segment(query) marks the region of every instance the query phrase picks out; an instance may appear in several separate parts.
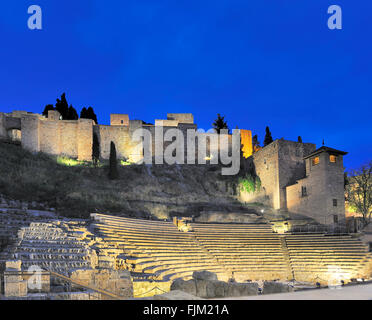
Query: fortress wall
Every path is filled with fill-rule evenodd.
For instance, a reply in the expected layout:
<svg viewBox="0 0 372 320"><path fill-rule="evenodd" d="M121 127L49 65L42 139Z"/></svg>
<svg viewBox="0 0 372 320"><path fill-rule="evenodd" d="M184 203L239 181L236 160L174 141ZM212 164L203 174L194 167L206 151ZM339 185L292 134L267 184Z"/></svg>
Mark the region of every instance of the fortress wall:
<svg viewBox="0 0 372 320"><path fill-rule="evenodd" d="M168 127L166 126L173 127L177 127L179 123L179 121L177 120L162 120L156 119L155 122L155 126L161 126Z"/></svg>
<svg viewBox="0 0 372 320"><path fill-rule="evenodd" d="M118 125L125 126L129 126L129 115L127 114L110 114L110 125L114 126Z"/></svg>
<svg viewBox="0 0 372 320"><path fill-rule="evenodd" d="M252 133L252 132L253 131L249 130L241 129L240 131L243 156L246 158L250 157L253 153Z"/></svg>
<svg viewBox="0 0 372 320"><path fill-rule="evenodd" d="M59 121L57 122L59 129L59 137L60 135L59 144L59 152L64 155L74 158L79 158L78 151L78 121Z"/></svg>
<svg viewBox="0 0 372 320"><path fill-rule="evenodd" d="M271 206L275 209L280 209L279 181L279 174L278 151L278 139L269 145L264 148L253 154L253 160L256 173L260 178L262 187L265 191L267 195L270 199Z"/></svg>
<svg viewBox="0 0 372 320"><path fill-rule="evenodd" d="M339 216L339 220L345 218L345 207L344 184L344 179L343 156L339 155L336 163L332 163L328 162L328 166L327 171L324 175L326 178L326 186L328 198L326 203L327 213L332 215L333 214ZM337 206L333 206L333 199L337 199ZM329 161L329 155L326 153L327 161Z"/></svg>
<svg viewBox="0 0 372 320"><path fill-rule="evenodd" d="M78 160L89 161L93 160L92 159L93 135L93 125L94 121L90 119L80 119L76 122L78 123L77 132L77 148Z"/></svg>
<svg viewBox="0 0 372 320"><path fill-rule="evenodd" d="M21 129L21 118L15 117L11 117L7 116L9 117L5 117L5 129L8 131L12 129L22 130Z"/></svg>
<svg viewBox="0 0 372 320"><path fill-rule="evenodd" d="M306 168L305 163L303 160L304 157L314 151L316 148L315 144L307 143L302 143L280 139L278 142L278 157L279 179L280 204L280 208L287 208L286 199L286 191L285 187L296 182L296 181L305 177L306 175Z"/></svg>
<svg viewBox="0 0 372 320"><path fill-rule="evenodd" d="M342 156L339 156L337 163L329 163L329 153L323 153L319 155L319 163L315 166L311 165L311 159L306 159L308 170L308 176L304 179L299 180L295 185L288 186L286 189L287 193L287 204L289 212L304 214L315 219L320 223L324 223L329 224L333 223L333 215L337 215L340 221L344 219L345 215L344 182ZM302 196L302 186L306 188L306 196ZM337 199L337 206L333 206L333 199Z"/></svg>
<svg viewBox="0 0 372 320"><path fill-rule="evenodd" d="M7 137L7 131L5 127L5 113L1 113L0 111L0 138L6 139Z"/></svg>
<svg viewBox="0 0 372 320"><path fill-rule="evenodd" d="M21 143L23 148L32 152L39 152L40 150L39 131L39 127L40 121L38 116L30 115L25 115L21 117L22 134L22 138Z"/></svg>
<svg viewBox="0 0 372 320"><path fill-rule="evenodd" d="M60 133L59 128L58 121L40 121L39 124L39 128L40 136L39 134L40 147L40 151L49 154L53 155L57 155L61 153L60 146Z"/></svg>
<svg viewBox="0 0 372 320"><path fill-rule="evenodd" d="M109 159L110 153L110 147L111 141L114 142L116 149L118 159L129 159L132 146L130 139L129 130L129 126L111 126L99 125L95 127L95 132L97 132L98 139L100 143L100 156L104 159Z"/></svg>
<svg viewBox="0 0 372 320"><path fill-rule="evenodd" d="M326 194L322 184L316 183L313 181L312 177L310 177L299 180L296 184L286 187L286 201L288 210L292 213L299 214L303 214L314 218L320 223L324 223L324 214L325 210L322 205L326 202ZM302 195L302 187L306 187L307 196ZM314 216L314 213L320 216L318 217Z"/></svg>
<svg viewBox="0 0 372 320"><path fill-rule="evenodd" d="M181 123L184 123L193 124L194 122L193 114L189 113L168 113L167 115L167 119L170 120L178 120L180 124Z"/></svg>

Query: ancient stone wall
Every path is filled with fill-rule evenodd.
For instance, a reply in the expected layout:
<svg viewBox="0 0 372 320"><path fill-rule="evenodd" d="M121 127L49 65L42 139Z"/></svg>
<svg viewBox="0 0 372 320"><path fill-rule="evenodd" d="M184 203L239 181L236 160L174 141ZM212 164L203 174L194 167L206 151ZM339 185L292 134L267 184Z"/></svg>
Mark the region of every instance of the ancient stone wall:
<svg viewBox="0 0 372 320"><path fill-rule="evenodd" d="M22 118L10 117L5 114L0 114L0 136L8 137L6 121L11 120L18 121L22 134L22 145L25 149L35 152L43 152L53 155L62 155L81 160L92 160L93 131L97 136L100 146L100 158L109 159L111 141L115 143L118 159L127 160L133 163L140 163L146 153L144 139L140 137L136 141L134 137L137 129L145 129L151 139L149 146L152 158L156 156L156 150L167 150L170 145L177 146L177 154L184 151L178 160L183 157L185 163L191 163L199 157L198 162L203 163L207 160L217 164L219 151L223 148L231 155L231 134L227 140L228 146L222 147L218 135L213 133L196 132L197 127L193 122L193 114L168 114L168 120L158 120L155 125L143 124L142 120L129 120L129 115L111 114L111 125L94 125L92 120L88 119L70 120L61 120L58 111L50 111L47 119L40 115L20 112L14 114ZM244 143L248 153L252 151L252 136L250 131L244 130ZM207 150L206 154L199 152L199 144L207 144ZM171 134L171 129L178 129L177 139ZM190 141L194 141L195 149L190 146ZM173 144L175 139L179 144ZM193 135L187 135L191 131ZM159 137L156 136L159 131Z"/></svg>
<svg viewBox="0 0 372 320"><path fill-rule="evenodd" d="M58 154L62 154L72 158L79 158L78 141L79 136L78 129L79 125L78 125L77 121L57 121L59 137ZM86 142L89 143L89 140ZM86 160L90 160L89 158ZM46 122L48 121L43 121Z"/></svg>
<svg viewBox="0 0 372 320"><path fill-rule="evenodd" d="M48 154L54 155L58 155L60 152L60 132L59 128L58 123L57 121L40 121L39 124L39 144L40 148L39 151L44 152Z"/></svg>
<svg viewBox="0 0 372 320"><path fill-rule="evenodd" d="M118 126L116 125L123 126L129 126L129 115L127 114L111 114L110 117L110 125L113 126Z"/></svg>
<svg viewBox="0 0 372 320"><path fill-rule="evenodd" d="M5 125L5 114L0 112L0 139L6 139L7 137L7 131Z"/></svg>
<svg viewBox="0 0 372 320"><path fill-rule="evenodd" d="M280 209L279 186L279 171L278 154L279 144L278 139L269 145L257 152L253 156L254 168L256 173L259 177L261 181L261 186L264 190L269 198L270 204L275 209Z"/></svg>
<svg viewBox="0 0 372 320"><path fill-rule="evenodd" d="M94 127L94 131L97 135L99 141L100 147L100 156L104 159L109 159L110 151L110 147L111 141L114 142L116 149L118 159L130 159L131 152L133 148L130 136L130 130L128 126L109 126L99 125Z"/></svg>
<svg viewBox="0 0 372 320"><path fill-rule="evenodd" d="M291 185L286 188L287 196L287 207L290 212L304 214L315 219L320 223L331 224L334 222L334 215L338 215L338 221L344 220L345 214L344 185L343 165L342 156L338 156L336 164L329 161L329 154L325 152L318 155L319 159L319 163L315 165L312 164L312 158L306 159L307 177L303 179L299 180L295 184Z"/></svg>
<svg viewBox="0 0 372 320"><path fill-rule="evenodd" d="M279 139L255 153L253 156L254 167L256 174L260 177L262 186L270 198L271 204L274 209L284 209L287 207L286 200L286 186L292 184L296 181L305 177L306 173L304 157L314 151L316 147L314 144L306 143L302 143L291 141L287 141L283 139Z"/></svg>
<svg viewBox="0 0 372 320"><path fill-rule="evenodd" d="M192 114L190 113L168 113L167 115L167 119L170 120L178 120L180 124L181 123L187 123L192 124L194 123L194 119Z"/></svg>
<svg viewBox="0 0 372 320"><path fill-rule="evenodd" d="M88 119L79 119L78 122L77 136L78 154L78 160L84 160L88 161L92 160L93 135L93 122L95 121Z"/></svg>
<svg viewBox="0 0 372 320"><path fill-rule="evenodd" d="M285 186L295 183L298 179L304 178L306 174L306 170L305 166L304 157L308 155L316 149L316 145L309 143L302 143L291 141L286 141L281 138L278 142L278 160L279 178L280 208L284 209L287 207L286 202L286 191Z"/></svg>
<svg viewBox="0 0 372 320"><path fill-rule="evenodd" d="M22 139L21 143L23 148L32 152L39 152L40 150L40 143L39 134L40 128L39 124L40 122L39 117L35 116L31 116L25 115L26 116L22 116L21 120L22 130Z"/></svg>

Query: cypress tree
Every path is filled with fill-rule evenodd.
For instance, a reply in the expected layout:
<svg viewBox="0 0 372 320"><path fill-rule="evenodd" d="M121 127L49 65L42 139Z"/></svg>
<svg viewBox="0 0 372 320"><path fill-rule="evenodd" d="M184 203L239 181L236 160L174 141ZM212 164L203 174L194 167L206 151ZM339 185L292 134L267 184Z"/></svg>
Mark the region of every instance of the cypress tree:
<svg viewBox="0 0 372 320"><path fill-rule="evenodd" d="M67 120L78 120L78 114L75 108L71 105L70 106L68 110L68 113Z"/></svg>
<svg viewBox="0 0 372 320"><path fill-rule="evenodd" d="M53 105L51 104L47 104L49 105L46 105L43 112L42 111L42 115L45 115L43 116L48 117L48 111L53 110L55 110Z"/></svg>
<svg viewBox="0 0 372 320"><path fill-rule="evenodd" d="M217 114L217 118L213 123L213 127L219 135L221 129L228 129L228 126L226 121L224 121L224 118L226 117L219 115L221 114Z"/></svg>
<svg viewBox="0 0 372 320"><path fill-rule="evenodd" d="M259 141L258 140L258 135L254 135L252 139L253 151L255 152L259 149L260 145Z"/></svg>
<svg viewBox="0 0 372 320"><path fill-rule="evenodd" d="M89 107L87 110L87 118L90 119L94 120L96 124L98 124L97 117L92 107Z"/></svg>
<svg viewBox="0 0 372 320"><path fill-rule="evenodd" d="M266 130L266 132L264 140L264 146L266 146L273 142L273 139L269 128L267 125Z"/></svg>
<svg viewBox="0 0 372 320"><path fill-rule="evenodd" d="M96 134L97 133L93 133L93 140L92 157L94 166L96 166L98 162L100 154L100 148L98 138Z"/></svg>
<svg viewBox="0 0 372 320"><path fill-rule="evenodd" d="M80 113L80 118L85 119L87 118L87 109L84 107L83 107Z"/></svg>
<svg viewBox="0 0 372 320"><path fill-rule="evenodd" d="M114 142L111 141L110 148L109 168L109 172L108 176L110 180L114 180L118 178L119 176L118 172L117 163L116 148Z"/></svg>
<svg viewBox="0 0 372 320"><path fill-rule="evenodd" d="M63 120L64 120L68 119L69 107L66 98L65 94L64 92L61 96L61 100L57 98L57 102L56 103L55 108L61 115Z"/></svg>
<svg viewBox="0 0 372 320"><path fill-rule="evenodd" d="M95 121L96 124L98 124L97 117L92 107L89 107L88 109L84 107L81 111L80 118L90 119Z"/></svg>
<svg viewBox="0 0 372 320"><path fill-rule="evenodd" d="M303 143L302 138L301 136L298 136L298 141L299 143Z"/></svg>

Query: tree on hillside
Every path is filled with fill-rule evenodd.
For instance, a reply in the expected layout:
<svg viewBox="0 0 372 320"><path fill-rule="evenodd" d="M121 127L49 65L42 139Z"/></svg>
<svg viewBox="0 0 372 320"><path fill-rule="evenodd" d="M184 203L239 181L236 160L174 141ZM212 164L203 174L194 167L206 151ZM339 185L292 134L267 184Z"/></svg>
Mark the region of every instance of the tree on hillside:
<svg viewBox="0 0 372 320"><path fill-rule="evenodd" d="M98 160L99 162L100 150L99 141L96 133L93 133L93 139L92 156L94 166L97 166Z"/></svg>
<svg viewBox="0 0 372 320"><path fill-rule="evenodd" d="M78 114L75 108L71 105L70 106L68 110L67 120L78 120L79 118Z"/></svg>
<svg viewBox="0 0 372 320"><path fill-rule="evenodd" d="M89 107L87 110L87 114L88 118L94 120L96 124L98 124L97 117L92 107Z"/></svg>
<svg viewBox="0 0 372 320"><path fill-rule="evenodd" d="M43 116L48 117L48 111L55 110L54 106L51 104L47 104L49 105L46 105L43 112L42 111L42 115L45 115Z"/></svg>
<svg viewBox="0 0 372 320"><path fill-rule="evenodd" d="M226 121L224 121L225 116L221 116L218 112L217 117L217 119L212 123L213 127L219 135L221 129L227 129L228 131L228 126Z"/></svg>
<svg viewBox="0 0 372 320"><path fill-rule="evenodd" d="M83 107L80 113L80 118L85 119L87 118L87 109L84 107Z"/></svg>
<svg viewBox="0 0 372 320"><path fill-rule="evenodd" d="M63 120L78 120L78 114L76 110L72 105L68 106L68 102L67 102L65 93L64 92L61 96L61 99L56 98L58 99L57 100L55 107L55 111L56 109L61 115Z"/></svg>
<svg viewBox="0 0 372 320"><path fill-rule="evenodd" d="M108 176L110 180L114 180L118 178L119 176L117 165L116 147L115 146L114 142L111 141L110 148L109 168L109 172Z"/></svg>
<svg viewBox="0 0 372 320"><path fill-rule="evenodd" d="M366 226L371 222L372 210L372 160L368 164L362 165L358 170L352 170L348 177L347 181L346 190L346 199L350 206L354 208L356 212L362 214L363 221Z"/></svg>
<svg viewBox="0 0 372 320"><path fill-rule="evenodd" d="M69 107L67 102L65 93L64 93L61 95L61 99L58 99L57 97L57 101L55 106L55 110L57 110L61 115L63 120L67 120L68 118Z"/></svg>
<svg viewBox="0 0 372 320"><path fill-rule="evenodd" d="M260 144L258 140L258 135L254 135L252 139L253 152L257 152L261 147L260 148Z"/></svg>
<svg viewBox="0 0 372 320"><path fill-rule="evenodd" d="M303 143L302 138L301 136L298 136L298 141L299 143Z"/></svg>
<svg viewBox="0 0 372 320"><path fill-rule="evenodd" d="M273 139L269 128L267 125L266 130L266 132L264 140L264 146L266 146L273 142Z"/></svg>
<svg viewBox="0 0 372 320"><path fill-rule="evenodd" d="M96 124L98 124L97 117L92 107L89 107L88 109L84 107L81 111L80 118L89 119L94 120Z"/></svg>

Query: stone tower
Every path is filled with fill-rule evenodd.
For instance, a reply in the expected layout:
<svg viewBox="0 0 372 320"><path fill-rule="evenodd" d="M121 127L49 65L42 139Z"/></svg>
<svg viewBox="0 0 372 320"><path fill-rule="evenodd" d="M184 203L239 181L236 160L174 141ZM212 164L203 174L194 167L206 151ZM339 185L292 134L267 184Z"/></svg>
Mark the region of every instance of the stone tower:
<svg viewBox="0 0 372 320"><path fill-rule="evenodd" d="M347 154L346 152L323 146L305 157L304 158L306 166L306 177L298 180L295 184L287 186L286 190L288 210L295 213L301 213L313 218L319 222L325 224L336 224L345 218L344 178L343 156Z"/></svg>

